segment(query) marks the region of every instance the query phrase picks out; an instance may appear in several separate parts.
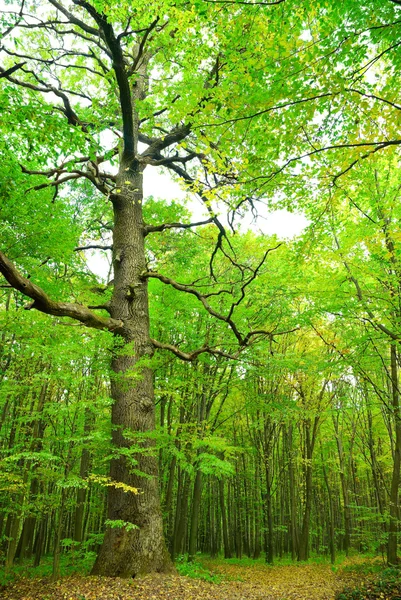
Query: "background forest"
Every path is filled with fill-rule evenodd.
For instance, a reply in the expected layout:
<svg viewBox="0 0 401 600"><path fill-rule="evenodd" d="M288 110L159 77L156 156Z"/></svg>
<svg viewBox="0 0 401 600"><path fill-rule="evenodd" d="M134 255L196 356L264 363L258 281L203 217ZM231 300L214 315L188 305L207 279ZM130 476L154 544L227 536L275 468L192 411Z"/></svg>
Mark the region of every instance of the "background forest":
<svg viewBox="0 0 401 600"><path fill-rule="evenodd" d="M108 539L135 539L147 499L160 497L164 538L174 561L194 560L198 552L217 556L299 560L323 555L335 563L337 553L373 553L397 564L401 446L400 388L401 252L399 56L401 11L398 1L344 2L150 2L150 13L138 4L73 1L72 5L44 2L5 3L1 19L0 103L2 115L0 206L0 556L6 570L28 558L37 567L46 555L53 555L53 575L59 574L61 555L91 564L102 546L96 569L103 575ZM302 212L310 223L298 237L289 240L238 227L247 210L266 217L276 208ZM189 195L185 201L142 196L142 171L161 167L168 169ZM200 199L205 216L190 223L195 195ZM110 268L102 277L91 272L95 260ZM154 405L142 399L153 397L145 385L154 375ZM131 247L136 248L129 276L124 269ZM140 328L147 323L146 287L149 291L150 331ZM136 402L141 403L142 416L132 422ZM124 499L137 496L136 514ZM115 417L121 397L129 408ZM127 575L117 564L111 574Z"/></svg>

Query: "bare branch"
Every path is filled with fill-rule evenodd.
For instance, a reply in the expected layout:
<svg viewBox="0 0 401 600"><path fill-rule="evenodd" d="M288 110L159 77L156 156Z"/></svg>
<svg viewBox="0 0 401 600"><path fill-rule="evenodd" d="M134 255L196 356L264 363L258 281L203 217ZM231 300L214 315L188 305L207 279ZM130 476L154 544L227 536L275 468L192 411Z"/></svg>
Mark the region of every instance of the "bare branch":
<svg viewBox="0 0 401 600"><path fill-rule="evenodd" d="M166 223L159 225L146 225L144 229L145 236L150 233L157 232L162 232L162 231L174 228L187 229L194 227L201 226L212 223L214 218L210 218L203 221L192 223L187 224L183 223Z"/></svg>
<svg viewBox="0 0 401 600"><path fill-rule="evenodd" d="M298 326L290 330L279 332L280 331L260 329L250 331L244 336L242 335L232 318L234 310L240 303L245 296L245 289L256 277L259 270L263 264L269 252L278 248L281 244L276 247L268 250L265 254L262 260L252 274L243 285L241 289L241 295L238 301L232 304L227 315L218 312L208 302L209 297L217 294L203 294L194 288L184 284L181 284L169 278L154 272L143 273L142 277L147 278L155 278L179 291L185 292L195 296L202 304L208 313L215 318L228 324L237 339L240 347L244 347L248 345L251 339L256 336L267 336L272 339L276 335L283 335L299 329Z"/></svg>
<svg viewBox="0 0 401 600"><path fill-rule="evenodd" d="M223 351L205 345L198 349L189 353L181 351L178 347L171 344L166 343L162 343L154 339L151 339L151 342L155 348L157 348L170 351L175 355L182 360L187 361L192 361L196 359L200 354L206 353L217 356L221 356L233 360L237 360L240 353L239 350L236 354L232 355Z"/></svg>
<svg viewBox="0 0 401 600"><path fill-rule="evenodd" d="M94 7L85 0L73 0L73 4L83 7L92 17L100 27L113 59L113 67L116 77L119 91L120 105L123 123L124 152L129 156L133 156L136 147L134 132L133 109L130 85L128 76L125 65L124 58L120 42L116 37L112 26L103 15L97 12Z"/></svg>
<svg viewBox="0 0 401 600"><path fill-rule="evenodd" d="M360 95L364 97L374 99L389 105L390 106L398 110L401 110L401 106L384 98L381 97L374 94L368 94L354 88L346 88L346 91L349 91Z"/></svg>
<svg viewBox="0 0 401 600"><path fill-rule="evenodd" d="M20 9L19 13L15 13L13 14L17 14L17 18L14 24L10 25L5 31L1 32L1 39L3 39L12 32L14 28L18 26L20 22L23 17L23 13L25 5L25 0L22 0Z"/></svg>
<svg viewBox="0 0 401 600"><path fill-rule="evenodd" d="M168 285L170 285L175 289L194 295L202 304L208 313L217 319L227 323L230 327L238 341L240 345L243 345L243 338L236 325L230 316L226 316L216 311L208 302L206 296L202 294L198 291L155 272L147 272L142 275L145 278L154 278L159 280Z"/></svg>
<svg viewBox="0 0 401 600"><path fill-rule="evenodd" d="M259 271L263 265L269 253L279 248L283 244L281 242L272 248L269 248L265 253L257 267L253 271L252 276L247 279L244 283L241 288L241 292L240 297L236 302L232 304L229 312L228 317L229 319L233 313L235 308L240 304L245 297L245 289L254 281L257 276Z"/></svg>
<svg viewBox="0 0 401 600"><path fill-rule="evenodd" d="M161 154L161 150L181 141L186 138L189 134L191 130L191 126L188 124L176 128L162 137L158 138L148 138L149 147L139 156L143 159L146 157L152 158L155 160L162 160L166 158Z"/></svg>
<svg viewBox="0 0 401 600"><path fill-rule="evenodd" d="M90 245L73 248L75 252L93 249L106 250L112 250L114 246L110 245L100 245L92 244L94 245Z"/></svg>
<svg viewBox="0 0 401 600"><path fill-rule="evenodd" d="M185 164L191 161L195 158L199 158L201 159L206 158L204 154L193 152L189 152L187 156L181 156L177 153L174 155L165 157L161 155L159 155L163 157L156 159L151 157L145 153L139 158L140 162L144 164L148 164L154 166L167 166L173 163L178 163Z"/></svg>
<svg viewBox="0 0 401 600"><path fill-rule="evenodd" d="M221 250L228 259L236 266L236 264L229 255L224 252L222 245L223 238L225 238L230 248L233 249L228 238L224 227L216 215L215 215L209 202L205 195L197 189L192 190L197 194L202 201L211 217L212 222L215 224L219 231L219 232L215 248L211 256L209 264L211 276L216 280L213 269L213 262L218 250ZM189 189L193 189L195 181L187 172L185 169L173 162L168 165L168 167L183 179L187 185ZM159 156L162 156L160 152Z"/></svg>
<svg viewBox="0 0 401 600"><path fill-rule="evenodd" d="M5 77L7 77L13 73L17 70L23 67L26 63L27 62L24 62L17 64L10 68L0 73L0 78Z"/></svg>
<svg viewBox="0 0 401 600"><path fill-rule="evenodd" d="M57 8L60 12L66 16L71 23L80 27L85 32L95 36L99 36L100 34L99 30L86 24L85 22L77 18L60 3L56 0L49 0L50 3Z"/></svg>
<svg viewBox="0 0 401 600"><path fill-rule="evenodd" d="M54 187L58 188L59 185L72 180L85 179L89 180L101 193L108 197L112 190L106 184L107 180L115 181L115 176L99 172L99 176L96 176L88 171L75 170L71 171L62 171L62 173L68 173L63 178L59 178L60 172L56 169L56 178L52 181L34 186L28 189L27 191L34 190L36 191L50 187ZM26 169L23 171L32 174L48 176L45 172L30 172Z"/></svg>
<svg viewBox="0 0 401 600"><path fill-rule="evenodd" d="M52 93L61 99L64 105L64 108L57 107L67 118L69 123L73 125L80 125L84 131L87 131L87 127L81 122L76 114L73 110L68 96L62 91L53 86L42 83L42 85L36 85L26 81L20 80L10 76L10 74L4 68L0 66L0 77L6 77L11 82L19 86L43 93ZM33 75L35 74L30 71L25 71Z"/></svg>
<svg viewBox="0 0 401 600"><path fill-rule="evenodd" d="M310 97L281 103L268 108L257 112L250 115L244 115L244 116L213 123L199 125L194 128L214 127L251 119L273 111L278 110L292 106L305 103L323 98L333 97L335 94L331 93L325 93Z"/></svg>
<svg viewBox="0 0 401 600"><path fill-rule="evenodd" d="M143 55L146 42L149 36L152 31L156 26L159 20L159 15L150 25L146 30L144 35L139 45L139 47L133 64L129 71L129 75L135 72L135 70L139 63ZM120 39L120 35L119 37L118 39Z"/></svg>

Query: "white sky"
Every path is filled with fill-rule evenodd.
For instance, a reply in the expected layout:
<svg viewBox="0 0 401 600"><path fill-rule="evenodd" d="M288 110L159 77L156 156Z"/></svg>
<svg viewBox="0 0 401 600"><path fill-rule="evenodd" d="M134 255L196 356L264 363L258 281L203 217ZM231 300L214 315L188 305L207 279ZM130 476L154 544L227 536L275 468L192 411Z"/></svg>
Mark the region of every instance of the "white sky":
<svg viewBox="0 0 401 600"><path fill-rule="evenodd" d="M282 239L290 239L300 234L309 223L304 215L297 213L291 213L285 209L268 212L267 208L263 205L259 203L258 208L260 214L255 222L250 212L246 217L241 219L241 231L244 232L251 229L258 233L269 235L275 234ZM161 172L154 168L149 168L144 170L144 196L151 196L169 201L182 199L187 196L178 183L171 179L171 177L166 173ZM193 203L189 206L196 221L209 216L202 206L201 202L194 197ZM223 214L220 220L225 221Z"/></svg>
<svg viewBox="0 0 401 600"><path fill-rule="evenodd" d="M290 239L300 234L309 223L304 215L297 213L291 213L283 209L270 212L261 203L258 207L260 213L255 221L251 213L240 219L240 232L246 232L249 228L260 234L271 235L276 234L279 239ZM144 197L152 196L156 199L162 199L168 201L183 199L189 195L180 187L179 183L173 180L167 173L153 167L148 167L144 172ZM103 253L98 251L87 251L86 253L89 269L103 280L107 280L109 265ZM201 202L194 196L188 207L192 212L195 222L209 217ZM227 221L223 214L219 217L224 225Z"/></svg>

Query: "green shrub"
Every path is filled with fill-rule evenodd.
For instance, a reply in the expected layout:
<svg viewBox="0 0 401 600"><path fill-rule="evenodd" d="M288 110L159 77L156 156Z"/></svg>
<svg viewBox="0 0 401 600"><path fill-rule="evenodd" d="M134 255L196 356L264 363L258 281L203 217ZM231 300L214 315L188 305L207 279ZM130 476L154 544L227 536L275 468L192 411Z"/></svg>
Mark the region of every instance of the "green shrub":
<svg viewBox="0 0 401 600"><path fill-rule="evenodd" d="M213 583L220 583L222 579L222 576L211 572L205 568L203 566L200 562L196 561L192 561L188 562L187 557L188 556L182 555L177 558L176 562L176 566L177 570L180 575L196 579L207 581Z"/></svg>

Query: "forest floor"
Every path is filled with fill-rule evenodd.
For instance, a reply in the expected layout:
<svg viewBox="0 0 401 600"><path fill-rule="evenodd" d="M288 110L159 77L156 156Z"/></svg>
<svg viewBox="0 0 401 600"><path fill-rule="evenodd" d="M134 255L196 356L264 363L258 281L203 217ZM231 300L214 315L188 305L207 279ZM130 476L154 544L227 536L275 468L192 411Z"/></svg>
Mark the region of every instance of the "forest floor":
<svg viewBox="0 0 401 600"><path fill-rule="evenodd" d="M202 560L201 571L209 576L212 581L206 581L180 575L163 576L159 575L130 580L81 576L76 574L62 578L54 583L48 578L18 578L11 582L0 590L0 600L251 600L333 600L345 589L360 589L364 586L370 588L378 563L354 558L345 562L339 567L334 568L327 564L295 564L275 566L268 566L260 562L243 564L239 561ZM400 596L383 594L381 593L365 596L371 598L400 598ZM366 597L355 593L339 597L344 599Z"/></svg>

